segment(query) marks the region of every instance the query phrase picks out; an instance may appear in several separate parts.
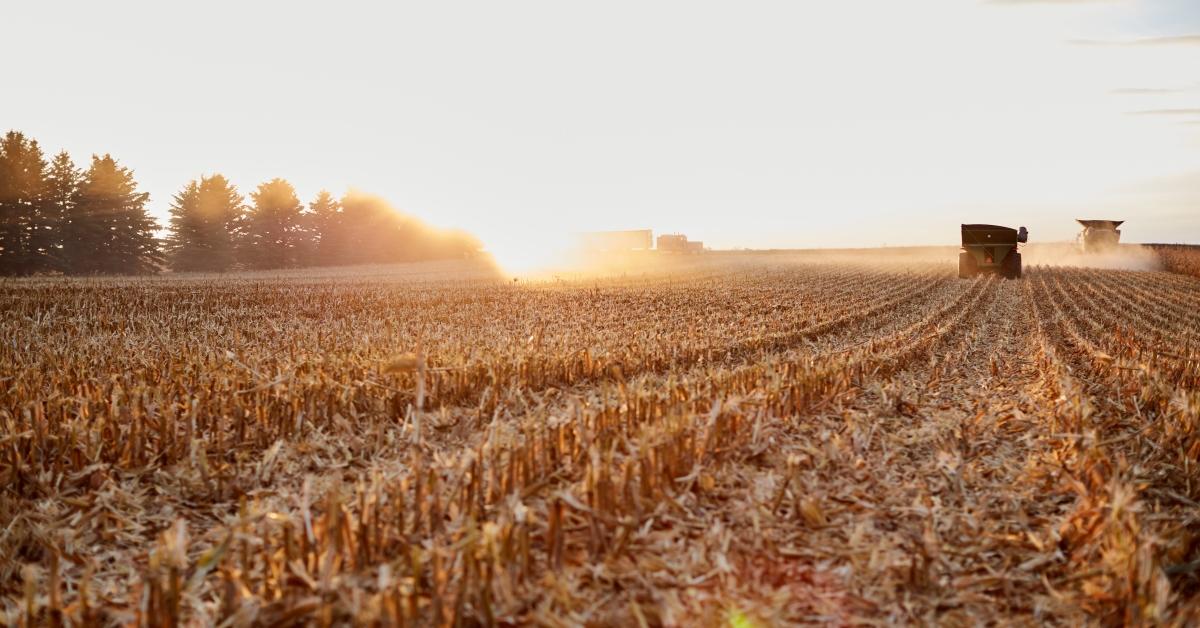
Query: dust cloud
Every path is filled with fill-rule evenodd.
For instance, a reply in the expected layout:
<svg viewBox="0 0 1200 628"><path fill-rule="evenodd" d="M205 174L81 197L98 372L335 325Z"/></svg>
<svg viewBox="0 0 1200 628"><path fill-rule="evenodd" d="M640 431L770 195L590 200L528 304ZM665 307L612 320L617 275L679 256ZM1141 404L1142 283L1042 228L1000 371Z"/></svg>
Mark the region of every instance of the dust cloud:
<svg viewBox="0 0 1200 628"><path fill-rule="evenodd" d="M957 247L940 246L936 247L901 247L845 249L708 250L693 253L669 252L655 250L591 252L575 251L537 269L510 273L514 277L528 280L581 279L620 276L653 276L709 270L726 271L735 268L774 268L798 265L851 265L900 269L931 263L957 263Z"/></svg>
<svg viewBox="0 0 1200 628"><path fill-rule="evenodd" d="M1144 271L1162 270L1159 254L1150 248L1135 244L1122 244L1110 252L1084 254L1077 243L1061 242L1021 244L1022 263L1027 268L1035 266L1052 266ZM817 262L838 263L876 263L890 266L907 262L947 262L957 264L960 248L956 246L930 246L926 247L894 247L866 249L791 251L789 257Z"/></svg>
<svg viewBox="0 0 1200 628"><path fill-rule="evenodd" d="M1076 243L1036 243L1027 245L1022 250L1023 262L1027 267L1036 265L1053 266L1064 266L1137 271L1153 271L1163 269L1159 257L1153 250L1136 244L1122 244L1112 251L1101 253L1083 253Z"/></svg>
<svg viewBox="0 0 1200 628"><path fill-rule="evenodd" d="M572 254L560 256L555 263L511 275L531 280L566 279L639 275L651 276L708 269L728 269L732 267L776 267L794 265L854 265L894 269L902 269L933 263L957 267L960 248L956 246L917 246L849 249L708 250L700 253L673 253L654 250L639 251L592 253L577 251ZM1159 255L1149 248L1134 244L1121 244L1112 252L1084 254L1076 243L1031 243L1020 247L1026 269L1038 266L1071 267L1143 271L1163 270Z"/></svg>

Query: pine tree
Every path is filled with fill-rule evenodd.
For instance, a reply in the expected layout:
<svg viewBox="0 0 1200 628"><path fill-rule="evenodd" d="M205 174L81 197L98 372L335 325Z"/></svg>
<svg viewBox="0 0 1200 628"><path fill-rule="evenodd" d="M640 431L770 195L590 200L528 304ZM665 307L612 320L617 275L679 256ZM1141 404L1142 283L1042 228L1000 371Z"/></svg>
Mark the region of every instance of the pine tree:
<svg viewBox="0 0 1200 628"><path fill-rule="evenodd" d="M170 233L167 243L173 269L179 271L221 272L230 269L234 263L235 245L244 212L244 199L233 185L220 174L200 178L199 182L194 180L175 196L171 206Z"/></svg>
<svg viewBox="0 0 1200 628"><path fill-rule="evenodd" d="M277 178L260 185L252 194L253 206L247 216L245 233L242 238L242 257L246 264L253 268L283 268L297 265L303 244L302 206L291 184L283 179Z"/></svg>
<svg viewBox="0 0 1200 628"><path fill-rule="evenodd" d="M9 131L0 142L0 274L13 275L23 275L46 270L45 260L35 243L35 234L43 227L42 196L46 174L46 162L36 140L29 139L19 132Z"/></svg>
<svg viewBox="0 0 1200 628"><path fill-rule="evenodd" d="M149 193L138 192L132 171L119 164L108 154L102 157L94 156L90 167L83 177L75 204L71 209L65 244L69 271L78 274L112 273L117 274L147 273L159 270L163 258L154 235L157 225L145 208L149 198Z"/></svg>
<svg viewBox="0 0 1200 628"><path fill-rule="evenodd" d="M49 269L66 272L67 268L65 245L65 237L71 215L78 196L82 173L74 164L68 153L62 151L54 157L46 177L42 202L44 223L39 236L34 242L35 246L44 252L46 263Z"/></svg>
<svg viewBox="0 0 1200 628"><path fill-rule="evenodd" d="M342 263L344 259L341 206L339 202L326 190L321 190L314 201L309 205L309 214L311 225L312 238L315 248L313 263L319 265L334 265Z"/></svg>
<svg viewBox="0 0 1200 628"><path fill-rule="evenodd" d="M315 218L311 211L302 206L294 254L296 266L313 266L321 264L317 256L319 236L315 223Z"/></svg>
<svg viewBox="0 0 1200 628"><path fill-rule="evenodd" d="M181 272L203 270L203 266L208 258L208 240L205 236L205 231L200 208L200 186L198 180L192 180L179 192L174 195L169 210L171 217L169 221L170 232L165 241L164 250L174 271Z"/></svg>

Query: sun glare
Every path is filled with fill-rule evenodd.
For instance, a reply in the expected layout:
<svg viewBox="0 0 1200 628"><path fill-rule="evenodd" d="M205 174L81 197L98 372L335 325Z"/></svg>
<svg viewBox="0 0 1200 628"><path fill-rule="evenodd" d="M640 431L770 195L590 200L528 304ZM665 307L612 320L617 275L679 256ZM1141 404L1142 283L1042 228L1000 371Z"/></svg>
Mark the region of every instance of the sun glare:
<svg viewBox="0 0 1200 628"><path fill-rule="evenodd" d="M514 277L534 277L568 265L571 259L572 250L567 244L545 244L549 242L565 242L565 236L543 232L535 235L527 232L519 234L490 233L482 232L481 237L486 244L486 251L493 259L501 271Z"/></svg>

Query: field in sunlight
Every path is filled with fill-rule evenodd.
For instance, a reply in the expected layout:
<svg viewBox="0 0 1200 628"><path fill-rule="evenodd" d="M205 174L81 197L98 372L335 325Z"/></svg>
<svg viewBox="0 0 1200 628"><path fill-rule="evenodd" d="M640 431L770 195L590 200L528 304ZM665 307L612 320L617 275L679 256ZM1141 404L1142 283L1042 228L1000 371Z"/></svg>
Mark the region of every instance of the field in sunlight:
<svg viewBox="0 0 1200 628"><path fill-rule="evenodd" d="M896 623L1187 623L1197 621L1200 562L1200 279L1162 272L1027 265L1023 280L958 279L951 255L896 252L710 254L591 272L515 278L465 262L145 279L30 279L0 283L0 623L95 625L442 625L656 626Z"/></svg>

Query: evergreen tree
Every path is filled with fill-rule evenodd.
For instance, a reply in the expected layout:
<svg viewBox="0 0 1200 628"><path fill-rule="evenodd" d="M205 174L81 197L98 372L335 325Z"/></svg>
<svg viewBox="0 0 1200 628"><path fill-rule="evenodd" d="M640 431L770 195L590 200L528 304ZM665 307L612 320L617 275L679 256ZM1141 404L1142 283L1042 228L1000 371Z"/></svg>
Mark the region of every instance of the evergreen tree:
<svg viewBox="0 0 1200 628"><path fill-rule="evenodd" d="M277 178L262 184L251 194L253 205L246 219L246 229L242 239L242 258L250 268L283 268L297 265L303 245L302 206L291 184L283 179Z"/></svg>
<svg viewBox="0 0 1200 628"><path fill-rule="evenodd" d="M314 200L309 206L309 210L312 238L315 247L313 263L319 265L334 265L342 263L344 259L341 205L328 191L322 189Z"/></svg>
<svg viewBox="0 0 1200 628"><path fill-rule="evenodd" d="M318 250L319 234L315 225L315 218L311 211L307 209L302 205L294 254L296 266L312 266L321 264L316 254Z"/></svg>
<svg viewBox="0 0 1200 628"><path fill-rule="evenodd" d="M170 206L169 233L164 243L164 249L173 270L180 272L201 270L208 257L208 241L200 206L200 186L198 181L193 179L180 191L174 195Z"/></svg>
<svg viewBox="0 0 1200 628"><path fill-rule="evenodd" d="M218 272L230 269L234 262L235 244L244 211L244 199L227 179L219 174L191 181L180 193L176 194L170 209L170 234L167 243L173 269L180 271L193 271Z"/></svg>
<svg viewBox="0 0 1200 628"><path fill-rule="evenodd" d="M62 151L54 157L46 177L42 202L44 223L39 236L34 241L34 246L44 252L48 268L64 272L68 269L66 264L65 237L71 215L78 195L82 174L74 164L68 153Z"/></svg>
<svg viewBox="0 0 1200 628"><path fill-rule="evenodd" d="M46 163L38 143L15 131L9 131L0 142L0 274L13 275L23 275L46 270L45 258L35 244L35 234L43 227L42 196L46 174Z"/></svg>
<svg viewBox="0 0 1200 628"><path fill-rule="evenodd" d="M92 164L83 177L77 198L72 208L64 245L69 271L78 274L112 273L127 274L154 272L160 268L163 258L154 235L157 225L145 208L149 198L148 193L138 192L132 171L119 164L108 154L102 157L93 156Z"/></svg>

